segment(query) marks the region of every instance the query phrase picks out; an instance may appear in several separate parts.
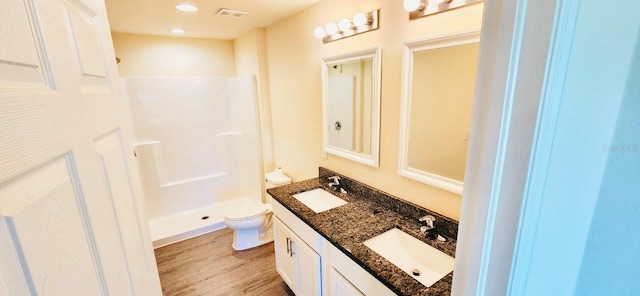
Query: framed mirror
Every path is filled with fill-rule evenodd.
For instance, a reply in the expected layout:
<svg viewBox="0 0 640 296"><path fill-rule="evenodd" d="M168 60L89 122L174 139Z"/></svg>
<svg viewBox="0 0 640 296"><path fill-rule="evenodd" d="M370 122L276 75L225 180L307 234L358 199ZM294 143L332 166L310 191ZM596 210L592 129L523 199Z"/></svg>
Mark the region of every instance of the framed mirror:
<svg viewBox="0 0 640 296"><path fill-rule="evenodd" d="M405 43L403 59L403 76L399 150L399 175L462 195L468 145L478 57L480 30L474 30L461 33Z"/></svg>
<svg viewBox="0 0 640 296"><path fill-rule="evenodd" d="M380 98L380 47L363 50L326 58L322 61L323 93L323 140L324 152L375 167L379 165Z"/></svg>

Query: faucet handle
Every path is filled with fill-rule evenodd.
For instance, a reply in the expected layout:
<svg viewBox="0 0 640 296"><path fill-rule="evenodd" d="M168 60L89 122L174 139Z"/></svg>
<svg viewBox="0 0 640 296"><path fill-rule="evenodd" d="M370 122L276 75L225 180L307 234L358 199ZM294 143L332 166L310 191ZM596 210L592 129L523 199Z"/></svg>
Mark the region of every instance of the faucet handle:
<svg viewBox="0 0 640 296"><path fill-rule="evenodd" d="M426 222L428 228L434 228L435 217L431 215L427 215L420 218L419 219L420 222Z"/></svg>
<svg viewBox="0 0 640 296"><path fill-rule="evenodd" d="M327 178L330 180L333 180L333 183L336 185L340 185L340 181L339 183L340 177L338 176L332 176Z"/></svg>

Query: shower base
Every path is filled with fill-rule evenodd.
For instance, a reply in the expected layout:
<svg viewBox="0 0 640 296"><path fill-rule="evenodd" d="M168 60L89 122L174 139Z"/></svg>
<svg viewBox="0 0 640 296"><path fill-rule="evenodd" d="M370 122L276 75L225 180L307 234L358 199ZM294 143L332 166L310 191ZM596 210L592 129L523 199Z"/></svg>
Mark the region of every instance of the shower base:
<svg viewBox="0 0 640 296"><path fill-rule="evenodd" d="M213 204L209 206L160 217L149 220L149 225L153 247L157 248L198 236L207 233L221 229L226 227L224 220L225 209L229 206L236 203L249 201L249 198L237 198L235 199Z"/></svg>

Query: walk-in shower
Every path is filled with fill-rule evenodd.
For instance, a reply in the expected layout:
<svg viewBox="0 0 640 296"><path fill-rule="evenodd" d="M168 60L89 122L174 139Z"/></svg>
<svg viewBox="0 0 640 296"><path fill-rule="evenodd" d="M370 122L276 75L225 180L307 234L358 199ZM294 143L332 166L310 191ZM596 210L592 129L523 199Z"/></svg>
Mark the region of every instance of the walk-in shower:
<svg viewBox="0 0 640 296"><path fill-rule="evenodd" d="M251 77L233 78L190 77L162 77L158 78L123 78L123 85L127 96L134 132L134 149L145 197L145 206L154 246L160 246L224 227L224 210L227 205L246 199L262 201L262 175L259 120L254 82Z"/></svg>

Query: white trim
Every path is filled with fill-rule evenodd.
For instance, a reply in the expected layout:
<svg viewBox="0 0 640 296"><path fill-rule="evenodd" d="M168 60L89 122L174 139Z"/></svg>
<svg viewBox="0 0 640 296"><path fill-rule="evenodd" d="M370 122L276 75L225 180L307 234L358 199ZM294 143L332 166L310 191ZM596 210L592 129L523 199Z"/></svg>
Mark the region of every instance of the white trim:
<svg viewBox="0 0 640 296"><path fill-rule="evenodd" d="M161 141L153 140L148 140L150 141L146 141L136 142L131 145L135 148L140 146L153 145L161 143L159 142Z"/></svg>
<svg viewBox="0 0 640 296"><path fill-rule="evenodd" d="M399 165L405 165L404 169L399 168L398 174L404 177L417 181L461 195L463 191L463 182L424 171L419 170L406 166L406 163L399 163ZM406 154L403 150L398 154ZM399 144L402 145L403 143Z"/></svg>
<svg viewBox="0 0 640 296"><path fill-rule="evenodd" d="M80 176L77 167L75 158L72 152L62 157L68 169L69 175L75 194L76 204L78 208L78 212L82 220L83 227L85 232L86 241L90 252L92 261L94 265L96 276L102 295L108 295L108 290L101 258L95 236L87 206L85 192L81 187ZM126 269L130 289L133 289L133 284L131 281L131 275L128 265Z"/></svg>
<svg viewBox="0 0 640 296"><path fill-rule="evenodd" d="M557 17L556 22L557 26L553 33L552 40L553 45L550 49L550 58L545 72L549 75L545 80L540 105L537 130L534 140L534 147L530 162L529 181L525 190L522 207L522 213L519 224L519 232L514 249L514 260L511 272L512 276L509 287L509 295L524 295L526 290L526 281L531 260L531 255L535 240L535 234L539 220L539 216L550 159L560 107L562 101L566 75L578 13L579 0L564 0L558 5L556 13Z"/></svg>
<svg viewBox="0 0 640 296"><path fill-rule="evenodd" d="M380 96L381 74L381 47L374 47L351 52L336 56L328 57L322 59L322 79L323 91L322 95L323 133L323 152L331 154L351 160L374 167L379 167L380 113ZM329 145L328 141L327 120L327 111L328 75L327 70L328 64L335 63L343 63L364 58L372 58L372 98L371 155L357 153L342 148Z"/></svg>
<svg viewBox="0 0 640 296"><path fill-rule="evenodd" d="M407 42L404 45L402 71L402 94L400 120L399 142L398 155L398 174L402 176L446 190L458 194L462 194L464 182L435 174L409 167L408 162L409 125L410 119L410 108L412 99L411 92L413 87L412 80L414 53L420 51L476 43L480 41L480 29L470 30Z"/></svg>
<svg viewBox="0 0 640 296"><path fill-rule="evenodd" d="M465 182L456 256L456 263L452 291L452 295L506 295L510 281L514 250L523 198L526 185L533 142L540 99L543 94L541 89L547 69L549 47L554 21L557 16L556 7L561 0L547 2L535 1L509 1L498 0L485 2L478 72L476 83L470 144L465 177Z"/></svg>
<svg viewBox="0 0 640 296"><path fill-rule="evenodd" d="M512 122L513 107L518 79L523 38L523 33L525 25L527 4L528 0L518 1L516 9L516 16L513 29L512 41L512 45L509 56L509 63L505 85L502 118L498 133L498 143L497 148L490 194L488 202L488 211L485 229L485 237L490 239L485 239L482 247L483 255L480 259L479 274L477 292L478 295L484 295L487 290L488 277L490 270L491 260L495 260L491 257L495 226L498 214L501 193L504 169L507 161L505 159L509 146L510 129Z"/></svg>

